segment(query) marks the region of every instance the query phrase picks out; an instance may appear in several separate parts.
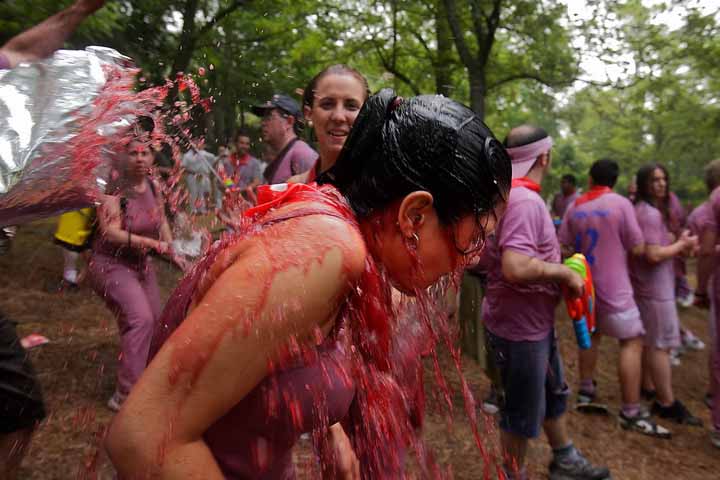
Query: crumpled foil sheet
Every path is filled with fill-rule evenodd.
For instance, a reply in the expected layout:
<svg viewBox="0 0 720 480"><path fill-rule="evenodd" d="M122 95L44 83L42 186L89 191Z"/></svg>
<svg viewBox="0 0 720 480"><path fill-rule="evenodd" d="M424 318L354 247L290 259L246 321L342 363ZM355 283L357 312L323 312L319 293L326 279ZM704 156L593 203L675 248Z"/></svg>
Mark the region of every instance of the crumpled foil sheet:
<svg viewBox="0 0 720 480"><path fill-rule="evenodd" d="M0 226L25 222L96 204L103 192L121 138L138 115L148 115L162 103L162 98L133 91L137 70L130 59L109 48L89 47L83 51L60 50L48 59L30 64L22 64L11 70L0 70Z"/></svg>

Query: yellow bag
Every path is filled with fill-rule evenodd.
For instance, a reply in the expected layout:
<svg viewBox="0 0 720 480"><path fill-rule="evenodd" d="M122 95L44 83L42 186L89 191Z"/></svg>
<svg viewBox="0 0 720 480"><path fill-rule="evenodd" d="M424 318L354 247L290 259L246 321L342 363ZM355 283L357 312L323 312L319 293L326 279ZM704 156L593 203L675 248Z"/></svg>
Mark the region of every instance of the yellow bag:
<svg viewBox="0 0 720 480"><path fill-rule="evenodd" d="M64 213L59 218L57 229L54 235L55 242L65 248L75 251L81 251L89 248L95 228L95 208L85 208L80 210Z"/></svg>

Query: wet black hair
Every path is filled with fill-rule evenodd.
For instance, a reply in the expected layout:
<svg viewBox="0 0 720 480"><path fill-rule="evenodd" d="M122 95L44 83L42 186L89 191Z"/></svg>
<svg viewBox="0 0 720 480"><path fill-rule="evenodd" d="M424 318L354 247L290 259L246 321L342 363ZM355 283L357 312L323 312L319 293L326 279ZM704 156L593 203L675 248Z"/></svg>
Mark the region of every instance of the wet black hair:
<svg viewBox="0 0 720 480"><path fill-rule="evenodd" d="M561 181L566 181L572 185L575 186L577 185L577 180L575 176L571 174L566 174L561 177Z"/></svg>
<svg viewBox="0 0 720 480"><path fill-rule="evenodd" d="M355 69L344 64L335 64L327 67L313 77L304 90L302 99L303 105L312 108L314 100L314 95L318 84L323 77L330 75L344 75L351 76L360 82L364 89L365 93L364 101L370 96L370 92L367 80L360 72Z"/></svg>
<svg viewBox="0 0 720 480"><path fill-rule="evenodd" d="M435 209L441 222L447 226L470 214L480 215L492 211L497 204L506 200L511 183L511 161L505 149L479 117L467 107L440 95L424 95L403 100L390 89L383 89L365 102L335 164L318 178L318 183L334 184L348 200L358 217L363 218L414 191L423 190L433 194Z"/></svg>
<svg viewBox="0 0 720 480"><path fill-rule="evenodd" d="M589 174L593 181L593 184L599 186L606 186L611 188L615 186L619 173L619 165L613 160L605 158L598 160L592 164Z"/></svg>
<svg viewBox="0 0 720 480"><path fill-rule="evenodd" d="M642 166L637 172L636 179L637 191L635 201L637 203L644 201L658 208L662 214L663 220L668 228L672 230L673 221L670 210L669 205L670 198L669 194L670 190L670 178L667 169L662 165L658 163L653 163ZM651 191L652 175L657 168L663 171L666 177L667 185L667 194L660 204L656 204L655 199Z"/></svg>
<svg viewBox="0 0 720 480"><path fill-rule="evenodd" d="M548 137L548 133L543 128L531 125L523 125L512 129L510 133L504 139L503 144L508 148L510 148L527 145Z"/></svg>

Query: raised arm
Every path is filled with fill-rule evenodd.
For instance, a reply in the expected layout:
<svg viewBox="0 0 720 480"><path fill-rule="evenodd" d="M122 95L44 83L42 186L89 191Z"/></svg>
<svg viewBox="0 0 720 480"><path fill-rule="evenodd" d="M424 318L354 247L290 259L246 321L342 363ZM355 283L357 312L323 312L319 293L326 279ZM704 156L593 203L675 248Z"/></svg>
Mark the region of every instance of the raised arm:
<svg viewBox="0 0 720 480"><path fill-rule="evenodd" d="M267 238L254 238L233 254L231 265L219 276L178 329L162 347L137 384L110 428L107 444L111 459L123 478L184 479L188 478L221 479L221 473L203 439L205 431L249 393L268 373L268 365L291 339L306 342L320 330L326 334L332 326L341 302L364 268L365 252L360 234L339 219L314 216L282 222L266 231Z"/></svg>
<svg viewBox="0 0 720 480"><path fill-rule="evenodd" d="M22 62L35 61L48 57L55 51L61 48L65 42L85 19L104 5L105 0L79 0L70 7L50 17L41 23L15 36L0 48L0 53L4 55L9 61L11 68Z"/></svg>

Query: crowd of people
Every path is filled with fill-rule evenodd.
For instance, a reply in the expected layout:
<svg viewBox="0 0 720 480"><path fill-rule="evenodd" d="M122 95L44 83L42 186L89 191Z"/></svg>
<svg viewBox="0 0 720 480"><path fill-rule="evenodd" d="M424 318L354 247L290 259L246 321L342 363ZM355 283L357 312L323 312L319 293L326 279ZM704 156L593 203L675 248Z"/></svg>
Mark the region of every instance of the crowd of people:
<svg viewBox="0 0 720 480"><path fill-rule="evenodd" d="M613 191L621 170L617 161L601 158L590 167L588 192L580 193L574 176L566 175L549 209L540 192L552 164L553 139L540 126L518 125L500 142L474 112L451 99L430 94L404 99L386 88L372 96L364 75L345 65L333 65L319 72L305 88L301 105L288 95L278 94L251 109L260 119L266 163L251 155L252 134L242 129L213 155L200 143L189 145L179 165L186 181L188 214L217 215L230 227L192 266L175 250L160 179L153 177L155 156L147 129L133 127L118 170L94 216L88 210L64 215L55 237L64 249L64 282L78 284L77 250L87 249L88 282L116 317L120 341L116 389L107 406L115 411L104 445L121 478L293 478L292 449L301 435L309 432L325 478L402 478L408 450L416 450L429 476L435 472L422 443L424 391L421 358L434 348L433 316L442 314L437 295L427 293L443 277L467 271L484 282L484 293L460 301L481 302L485 351L503 452L498 471L507 479L527 479L527 443L544 431L552 450L550 479L609 480L610 470L594 464L574 446L566 421L570 391L564 376L555 323L559 300L584 295L584 279L561 259L582 252L590 266L595 287L597 324L589 350L578 349L580 373L576 406L580 412L607 412L594 378L602 336L618 339L619 422L624 429L662 439L672 438L667 422L702 428L702 423L676 396L672 386L673 350L704 347L679 321L677 303L711 307L720 297L720 282L713 282L720 202L720 160L706 166L709 199L685 218L663 165L646 165L635 173L632 200ZM41 390L11 322L0 315L0 478L14 478L34 428L46 416ZM83 19L104 4L101 0L82 0L0 48L0 69L52 54ZM711 442L720 449L720 343L713 332L707 402L712 411ZM186 272L163 309L161 303L151 254L167 259ZM693 301L682 258L698 255L698 279ZM299 134L304 123L313 131L317 153ZM717 332L716 309L710 309L709 322ZM43 37L42 49L28 39Z"/></svg>

